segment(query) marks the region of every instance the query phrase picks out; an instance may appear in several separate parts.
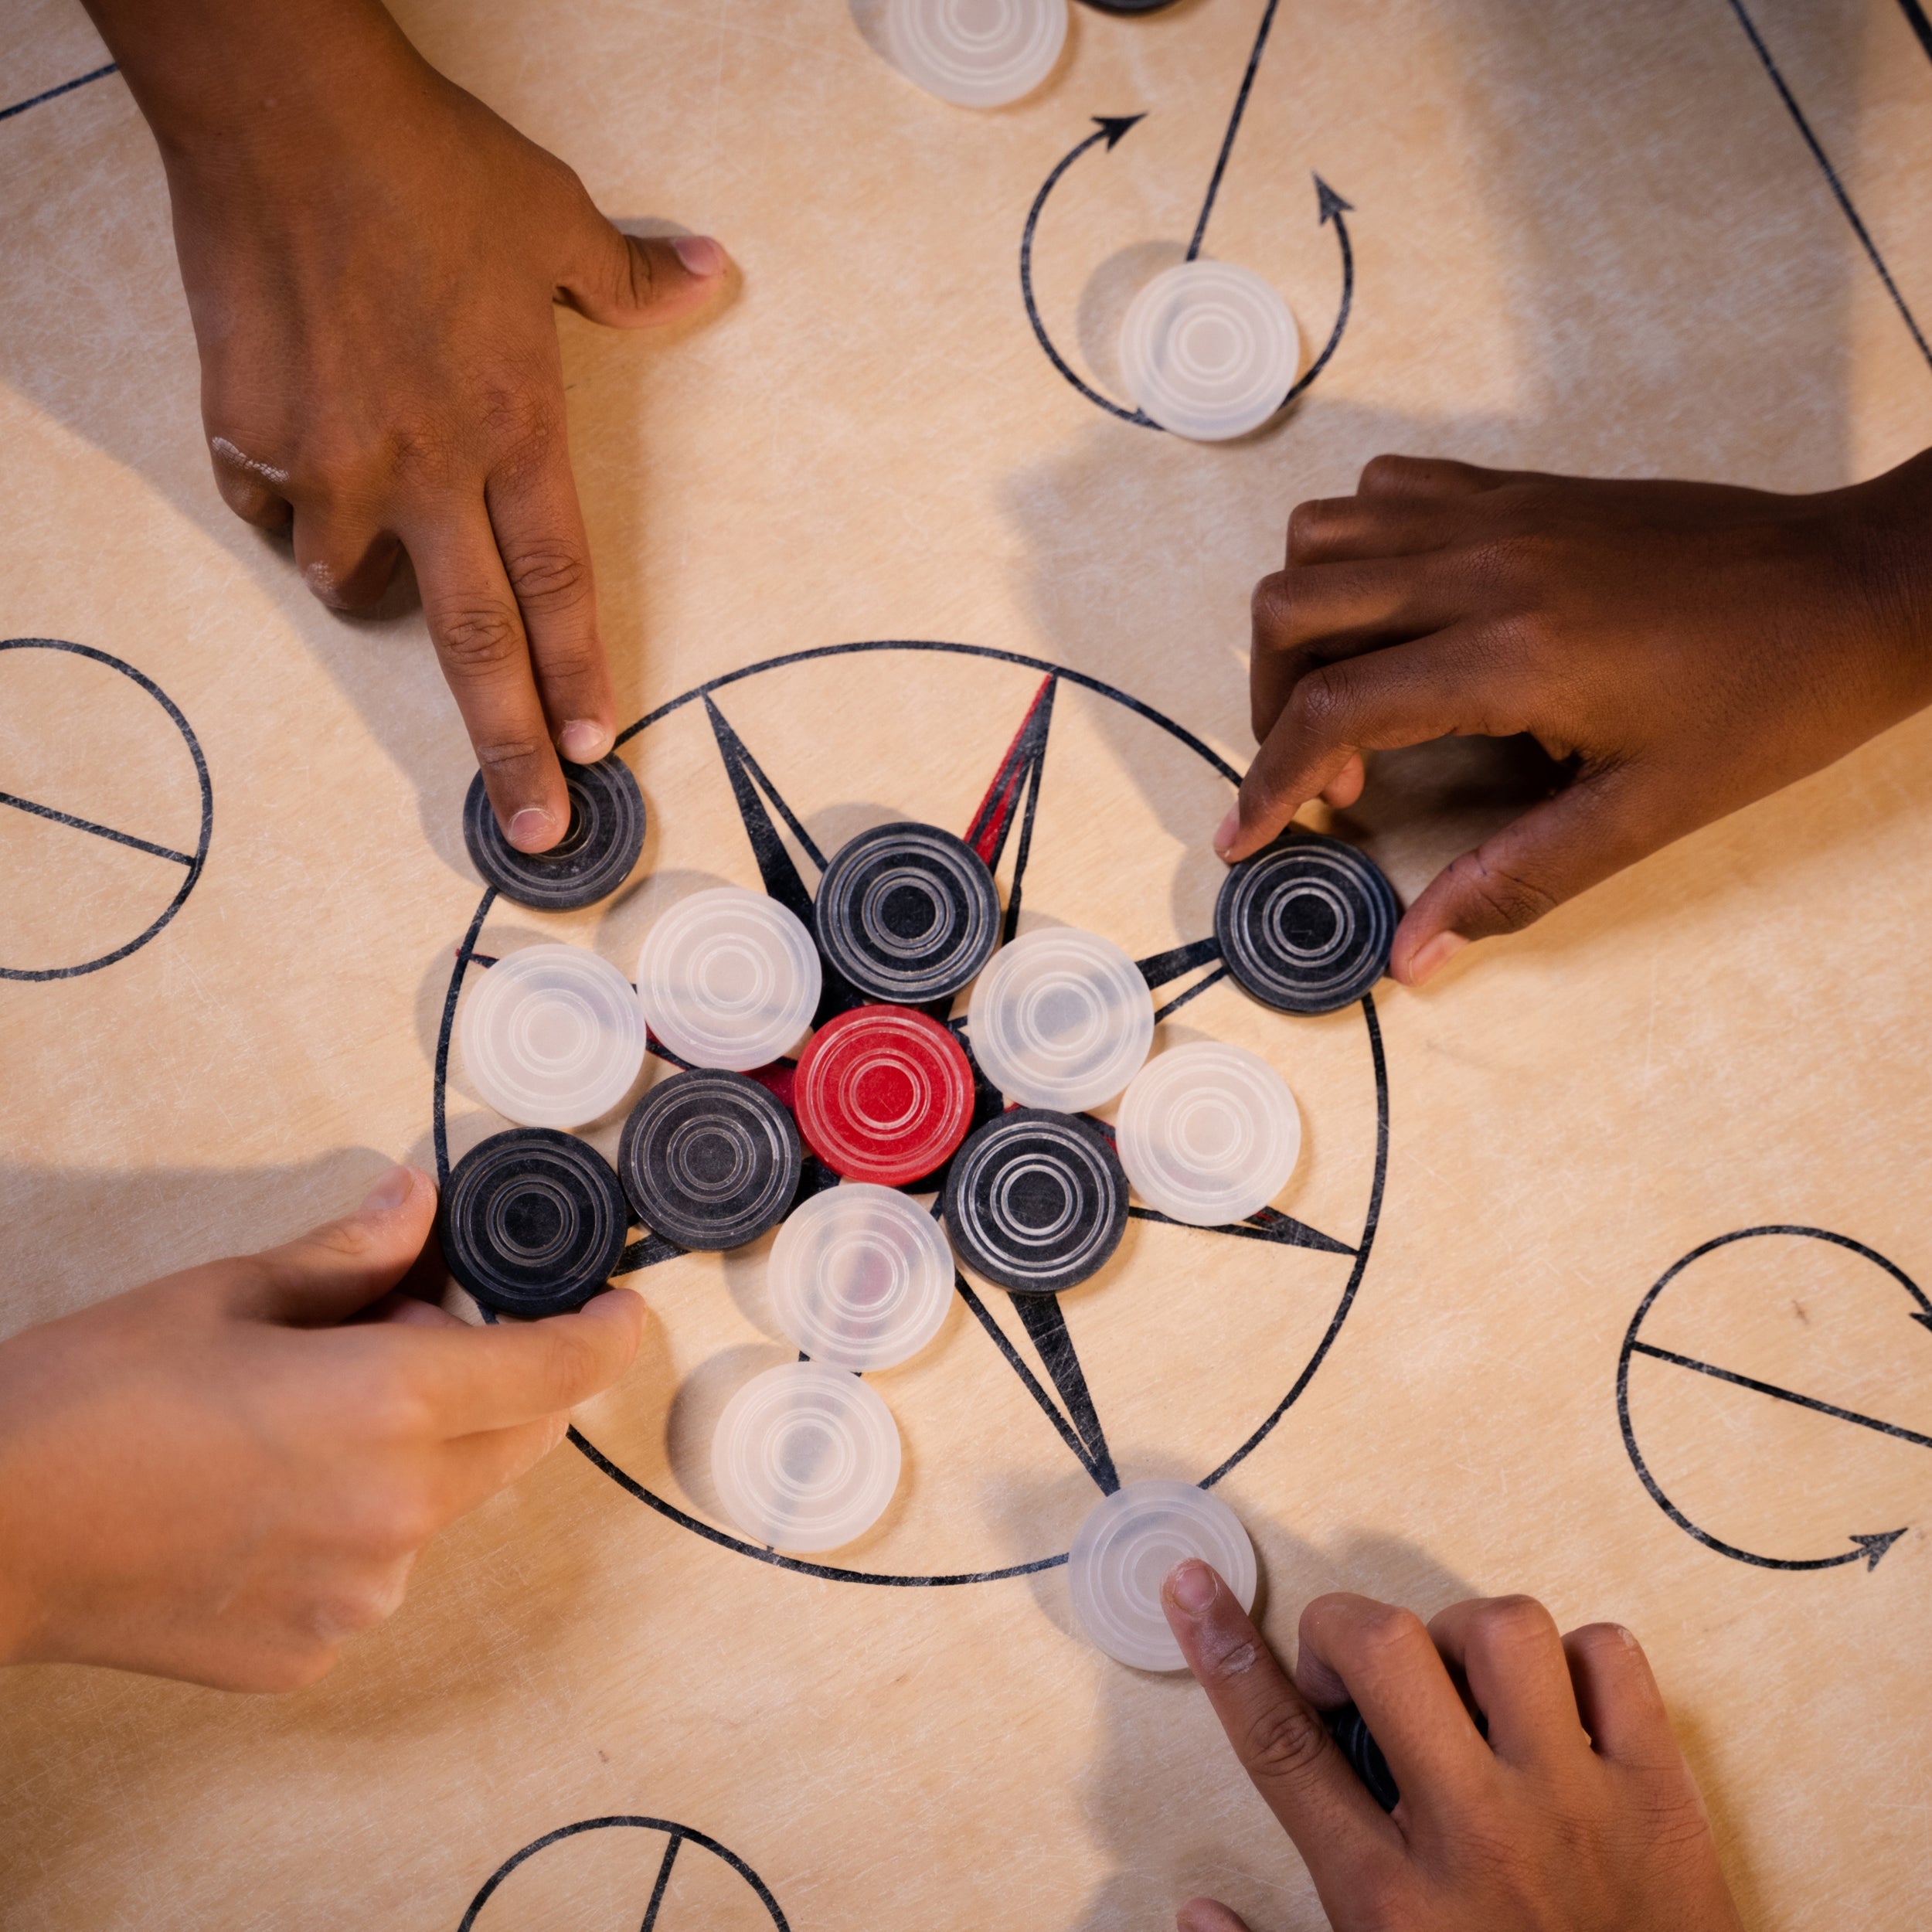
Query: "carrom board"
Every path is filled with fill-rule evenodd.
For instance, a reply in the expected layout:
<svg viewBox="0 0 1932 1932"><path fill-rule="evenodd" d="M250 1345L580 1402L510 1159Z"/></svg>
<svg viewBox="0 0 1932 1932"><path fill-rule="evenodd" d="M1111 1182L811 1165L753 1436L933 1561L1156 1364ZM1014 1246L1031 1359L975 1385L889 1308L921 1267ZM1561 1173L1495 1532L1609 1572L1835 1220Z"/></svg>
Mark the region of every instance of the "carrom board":
<svg viewBox="0 0 1932 1932"><path fill-rule="evenodd" d="M1138 20L1081 7L1060 64L1036 95L998 112L957 110L916 90L881 56L878 9L812 0L417 0L399 11L430 60L577 168L612 215L722 237L744 272L708 326L657 343L560 319L571 435L624 717L651 817L632 885L570 917L485 904L459 835L468 750L406 587L372 617L333 617L217 502L197 420L196 366L148 136L72 0L20 0L0 26L0 1038L8 1330L346 1209L387 1161L458 1158L498 1122L467 1090L447 1023L478 957L542 935L631 967L655 913L704 883L808 889L834 846L886 818L1010 815L998 876L1021 928L1086 925L1165 960L1157 1050L1197 1037L1233 1040L1281 1069L1301 1103L1307 1146L1274 1215L1237 1236L1141 1219L1107 1272L1042 1313L981 1285L926 1352L873 1378L905 1444L896 1502L859 1543L784 1561L730 1529L711 1493L706 1444L737 1384L784 1358L762 1297L762 1257L630 1257L651 1311L634 1371L587 1406L571 1445L423 1558L404 1608L315 1689L247 1699L95 1671L17 1669L0 1679L0 1924L61 1932L343 1923L428 1931L1160 1927L1196 1890L1225 1897L1264 1932L1320 1923L1292 1850L1185 1679L1134 1673L1073 1630L1061 1557L1087 1508L1121 1479L1205 1480L1239 1511L1260 1553L1267 1626L1284 1645L1302 1603L1345 1586L1427 1612L1471 1593L1526 1590L1566 1624L1614 1617L1648 1646L1748 1923L1909 1927L1932 1910L1932 1095L1925 1075L1932 719L1652 859L1509 942L1474 951L1423 995L1389 985L1342 1013L1292 1021L1216 975L1210 837L1249 750L1246 600L1298 500L1344 491L1386 449L1557 469L1821 488L1904 457L1932 429L1932 38L1917 0L1190 0ZM1128 419L1114 347L1127 301L1155 270L1202 251L1254 269L1286 297L1311 379L1271 427L1239 444L1194 445ZM1369 844L1406 896L1508 804L1508 787L1475 755L1393 760L1340 831Z"/></svg>

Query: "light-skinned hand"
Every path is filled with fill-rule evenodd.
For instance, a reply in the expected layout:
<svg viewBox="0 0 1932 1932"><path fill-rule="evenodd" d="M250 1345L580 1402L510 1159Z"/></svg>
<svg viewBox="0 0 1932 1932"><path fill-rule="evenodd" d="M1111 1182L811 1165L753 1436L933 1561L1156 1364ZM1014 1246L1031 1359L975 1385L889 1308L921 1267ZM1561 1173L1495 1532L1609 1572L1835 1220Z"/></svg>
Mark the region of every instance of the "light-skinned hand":
<svg viewBox="0 0 1932 1932"><path fill-rule="evenodd" d="M393 1291L423 1253L435 1216L434 1183L405 1167L381 1181L355 1213L260 1254L196 1267L15 1335L0 1345L0 1662L53 1661L104 1665L236 1689L281 1690L309 1684L330 1668L342 1643L395 1611L417 1554L442 1527L524 1473L561 1440L571 1407L614 1383L635 1355L646 1318L640 1298L625 1288L605 1292L574 1314L530 1323L470 1327L432 1304Z"/></svg>

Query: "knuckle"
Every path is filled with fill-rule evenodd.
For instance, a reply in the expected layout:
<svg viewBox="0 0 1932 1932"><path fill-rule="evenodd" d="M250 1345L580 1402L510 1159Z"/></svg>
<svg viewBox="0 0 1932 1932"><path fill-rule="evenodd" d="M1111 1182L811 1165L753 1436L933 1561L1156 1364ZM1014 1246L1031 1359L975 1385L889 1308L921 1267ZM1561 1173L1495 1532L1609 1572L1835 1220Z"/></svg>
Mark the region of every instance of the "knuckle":
<svg viewBox="0 0 1932 1932"><path fill-rule="evenodd" d="M1370 459L1361 472L1358 487L1362 491L1372 492L1397 485L1423 469L1424 465L1415 459L1391 453L1382 453Z"/></svg>
<svg viewBox="0 0 1932 1932"><path fill-rule="evenodd" d="M1434 1645L1421 1620L1412 1611L1398 1606L1376 1604L1361 1613L1355 1634L1355 1648L1361 1658L1372 1662L1399 1663L1405 1658L1416 1655L1420 1648L1433 1652Z"/></svg>
<svg viewBox="0 0 1932 1932"><path fill-rule="evenodd" d="M1560 901L1556 895L1536 881L1484 859L1478 852L1458 861L1455 869L1462 875L1458 883L1468 890L1486 911L1497 930L1513 932L1532 923L1554 909Z"/></svg>
<svg viewBox="0 0 1932 1932"><path fill-rule="evenodd" d="M1251 596L1251 620L1257 640L1267 640L1274 634L1287 629L1293 606L1290 579L1286 573L1276 573L1260 580Z"/></svg>
<svg viewBox="0 0 1932 1932"><path fill-rule="evenodd" d="M509 781L526 772L540 760L544 743L532 737L484 740L475 743L473 747L478 766L487 780L493 776Z"/></svg>
<svg viewBox="0 0 1932 1932"><path fill-rule="evenodd" d="M1343 740L1353 713L1352 694L1345 674L1336 667L1330 667L1304 677L1297 685L1287 706L1294 727L1304 735L1319 741Z"/></svg>
<svg viewBox="0 0 1932 1932"><path fill-rule="evenodd" d="M520 603L527 608L545 609L574 604L583 597L590 587L590 570L588 559L580 548L564 542L537 542L505 547L502 553L507 574Z"/></svg>
<svg viewBox="0 0 1932 1932"><path fill-rule="evenodd" d="M472 603L459 603L441 613L437 628L437 642L446 665L458 675L477 676L501 670L516 659L523 648L522 632L514 611L498 601L480 600Z"/></svg>
<svg viewBox="0 0 1932 1932"><path fill-rule="evenodd" d="M1244 1764L1257 1781L1285 1781L1303 1777L1332 1747L1325 1725L1311 1709L1296 1700L1274 1702L1250 1719L1243 1730L1240 1754Z"/></svg>

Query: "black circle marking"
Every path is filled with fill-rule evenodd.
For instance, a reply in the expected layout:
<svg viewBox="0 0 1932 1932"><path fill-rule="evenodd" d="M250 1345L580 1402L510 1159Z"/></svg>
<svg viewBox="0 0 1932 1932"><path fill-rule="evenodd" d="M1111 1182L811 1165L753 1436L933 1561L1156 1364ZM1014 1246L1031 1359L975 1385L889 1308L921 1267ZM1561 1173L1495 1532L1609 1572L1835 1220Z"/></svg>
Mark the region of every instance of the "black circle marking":
<svg viewBox="0 0 1932 1932"><path fill-rule="evenodd" d="M641 853L646 829L646 810L636 778L614 752L593 766L562 765L571 809L564 838L546 852L526 855L511 845L498 824L478 772L465 798L462 824L465 843L476 869L490 886L515 903L537 910L566 911L586 907L616 891L630 875Z"/></svg>
<svg viewBox="0 0 1932 1932"><path fill-rule="evenodd" d="M708 1835L671 1821L643 1816L609 1815L580 1821L548 1832L515 1852L490 1876L471 1902L459 1925L458 1932L471 1932L480 1913L502 1883L520 1866L552 1845L583 1833L611 1828L635 1828L664 1834L668 1840L651 1903L646 1909L645 1925L651 1925L674 1862L682 1845L686 1842L699 1846L733 1869L754 1893L768 1914L777 1932L789 1932L788 1923L770 1888L745 1859Z"/></svg>
<svg viewBox="0 0 1932 1932"><path fill-rule="evenodd" d="M457 1162L444 1191L439 1230L445 1260L455 1278L485 1308L519 1316L535 1317L569 1312L600 1291L620 1260L629 1220L623 1191L607 1163L586 1141L553 1129L518 1128L486 1138Z"/></svg>
<svg viewBox="0 0 1932 1932"><path fill-rule="evenodd" d="M873 998L916 1005L951 995L969 983L989 959L999 941L1000 906L995 882L980 855L955 835L939 828L907 821L878 826L855 837L836 852L823 875L814 903L814 923L820 946L838 973Z"/></svg>
<svg viewBox="0 0 1932 1932"><path fill-rule="evenodd" d="M1903 1270L1876 1250L1849 1236L1804 1224L1767 1224L1737 1230L1707 1240L1672 1264L1645 1295L1628 1328L1619 1354L1615 1392L1621 1434L1631 1464L1648 1493L1670 1520L1692 1539L1719 1554L1757 1567L1791 1571L1823 1570L1863 1562L1870 1571L1905 1531L1850 1534L1851 1549L1828 1556L1798 1559L1765 1556L1721 1539L1693 1522L1665 1493L1640 1451L1630 1412L1629 1370L1634 1352L1654 1355L1820 1410L1887 1435L1932 1447L1932 1439L1886 1422L1857 1414L1661 1350L1641 1340L1641 1327L1662 1294L1693 1264L1714 1252L1740 1242L1767 1237L1792 1237L1825 1243L1859 1255L1894 1280L1916 1304L1910 1318L1932 1328L1932 1301Z"/></svg>
<svg viewBox="0 0 1932 1932"><path fill-rule="evenodd" d="M1215 913L1216 934L1231 974L1251 996L1280 1011L1302 1015L1329 1013L1355 1002L1369 992L1386 972L1400 908L1393 889L1372 859L1342 842L1292 825L1270 845L1232 868L1218 895Z"/></svg>
<svg viewBox="0 0 1932 1932"><path fill-rule="evenodd" d="M632 1111L622 1131L617 1163L624 1190L643 1226L686 1249L719 1250L740 1247L777 1225L793 1201L801 1177L803 1149L792 1117L767 1090L743 1074L713 1069L679 1072L654 1086Z"/></svg>
<svg viewBox="0 0 1932 1932"><path fill-rule="evenodd" d="M1013 1293L1056 1294L1091 1277L1111 1257L1123 1236L1128 1216L1128 1182L1115 1152L1097 1125L1080 1116L1022 1107L1004 1113L975 1131L954 1156L942 1196L944 1225L960 1256L978 1273Z"/></svg>
<svg viewBox="0 0 1932 1932"><path fill-rule="evenodd" d="M1233 789L1241 775L1206 741L1148 702L1083 671L1039 657L996 647L935 639L872 639L811 646L739 665L666 700L618 733L619 747L719 691L770 673L831 659L900 653L960 658L1024 668L1090 692L1141 719L1189 750ZM910 1573L868 1571L791 1556L755 1544L697 1517L645 1486L573 1426L567 1438L581 1454L633 1498L697 1537L768 1566L828 1580L876 1587L923 1588L990 1583L1041 1573L1066 1563L1065 1551L985 1570ZM1200 1478L1200 1487L1211 1488L1257 1451L1298 1403L1330 1353L1355 1303L1374 1249L1387 1176L1389 1108L1386 1056L1372 994L1361 999L1375 1092L1376 1143L1371 1184L1355 1260L1321 1337L1279 1401L1216 1466ZM453 966L439 1027L434 1073L432 1136L439 1178L449 1175L446 1108L449 1053L461 989L496 894L491 887L479 899Z"/></svg>
<svg viewBox="0 0 1932 1932"><path fill-rule="evenodd" d="M154 681L124 661L90 646L47 638L18 638L0 640L0 650L43 649L77 655L100 664L128 678L161 706L182 738L192 759L200 794L200 820L196 847L192 855L176 853L148 845L145 842L21 801L6 801L38 814L185 864L185 876L169 903L144 930L119 947L89 961L65 967L37 969L0 968L0 979L39 982L81 976L119 962L154 939L178 913L199 881L205 866L212 835L213 793L208 767L199 741L182 711Z"/></svg>

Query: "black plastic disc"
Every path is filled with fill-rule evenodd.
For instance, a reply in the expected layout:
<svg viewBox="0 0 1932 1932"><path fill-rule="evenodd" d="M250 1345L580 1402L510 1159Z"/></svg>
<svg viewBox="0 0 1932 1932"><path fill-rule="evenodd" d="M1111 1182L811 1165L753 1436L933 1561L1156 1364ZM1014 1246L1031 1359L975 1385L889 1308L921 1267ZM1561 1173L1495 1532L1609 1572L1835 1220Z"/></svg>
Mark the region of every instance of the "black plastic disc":
<svg viewBox="0 0 1932 1932"><path fill-rule="evenodd" d="M1078 1116L1045 1110L1016 1107L974 1131L953 1158L943 1195L942 1218L957 1253L975 1271L1011 1292L1056 1294L1089 1278L1109 1260L1121 1239L1128 1217L1128 1183L1115 1152L1099 1127Z"/></svg>
<svg viewBox="0 0 1932 1932"><path fill-rule="evenodd" d="M641 791L630 770L614 753L589 767L564 763L562 767L571 805L570 825L559 845L539 855L524 854L509 845L497 822L479 772L470 786L464 809L464 838L473 862L487 883L518 905L539 910L564 911L584 907L614 893L628 879L641 852L647 817Z"/></svg>
<svg viewBox="0 0 1932 1932"><path fill-rule="evenodd" d="M799 1185L803 1155L799 1134L789 1113L766 1088L741 1073L693 1069L672 1075L653 1087L629 1116L621 1139L617 1166L630 1202L645 1228L689 1250L720 1250L743 1246L776 1225L788 1211Z"/></svg>
<svg viewBox="0 0 1932 1932"><path fill-rule="evenodd" d="M534 1318L570 1311L601 1291L620 1260L630 1216L617 1178L600 1155L581 1139L548 1128L516 1128L488 1138L469 1151L455 1167L443 1197L439 1230L444 1260L452 1275L482 1306L501 1313Z"/></svg>
<svg viewBox="0 0 1932 1932"><path fill-rule="evenodd" d="M1400 910L1393 889L1373 862L1352 845L1292 826L1268 846L1232 868L1219 893L1215 913L1216 934L1226 961L1235 980L1254 998L1279 1011L1311 1015L1338 1010L1367 993L1386 972Z"/></svg>
<svg viewBox="0 0 1932 1932"><path fill-rule="evenodd" d="M951 832L913 821L879 826L850 840L835 854L820 883L813 907L819 946L837 973L874 999L917 1005L948 996L968 985L989 959L999 940L1000 906L993 877L978 854Z"/></svg>
<svg viewBox="0 0 1932 1932"><path fill-rule="evenodd" d="M1359 1779L1384 1812L1392 1812L1400 1799L1400 1791L1384 1755L1356 1706L1351 1703L1322 1713L1325 1726Z"/></svg>

